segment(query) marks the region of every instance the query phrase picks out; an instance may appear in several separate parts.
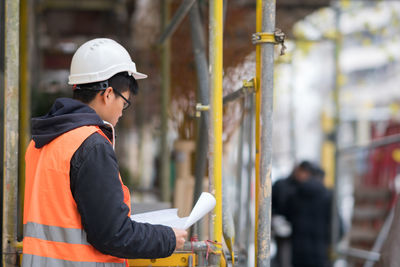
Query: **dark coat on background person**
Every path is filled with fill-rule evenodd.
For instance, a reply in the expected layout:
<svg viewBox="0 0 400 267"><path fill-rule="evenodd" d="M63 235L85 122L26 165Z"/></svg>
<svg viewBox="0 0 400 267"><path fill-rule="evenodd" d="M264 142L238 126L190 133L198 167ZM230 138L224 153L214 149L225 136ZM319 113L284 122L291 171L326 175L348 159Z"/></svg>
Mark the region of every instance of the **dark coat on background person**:
<svg viewBox="0 0 400 267"><path fill-rule="evenodd" d="M292 263L294 267L323 267L328 266L329 261L328 252L330 233L331 205L332 197L331 192L326 189L320 180L311 177L308 181L302 182L295 181L295 193L289 197L285 214L287 218L292 225Z"/></svg>
<svg viewBox="0 0 400 267"><path fill-rule="evenodd" d="M293 196L296 190L296 183L297 183L294 178L294 174L292 173L289 177L276 181L272 187L272 215L285 215L285 211L289 208L287 207L288 199Z"/></svg>
<svg viewBox="0 0 400 267"><path fill-rule="evenodd" d="M294 177L294 172L289 177L279 180L275 182L272 188L272 215L274 216L279 215L284 216L287 209L287 204L289 199L294 195L296 188L296 181ZM273 259L270 266L283 267L291 267L291 246L290 237L284 237L277 235L273 235L277 245L277 255ZM272 232L276 234L276 230L272 224Z"/></svg>

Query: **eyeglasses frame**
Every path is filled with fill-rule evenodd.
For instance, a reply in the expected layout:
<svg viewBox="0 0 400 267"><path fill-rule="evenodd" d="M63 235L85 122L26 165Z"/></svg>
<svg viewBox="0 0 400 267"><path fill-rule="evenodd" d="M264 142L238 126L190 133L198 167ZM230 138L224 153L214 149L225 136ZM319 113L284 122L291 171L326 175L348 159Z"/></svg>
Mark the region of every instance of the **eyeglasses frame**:
<svg viewBox="0 0 400 267"><path fill-rule="evenodd" d="M102 91L101 94L102 96L105 92L105 91L109 86L109 85L108 81L103 81L99 83L99 86L95 86L91 88L86 88L90 90ZM125 102L123 108L123 110L125 110L131 106L131 101L124 97L119 91L114 88L113 87L113 91L118 95L123 98L123 99ZM83 89L78 85L74 85L73 88L76 89ZM99 87L101 88L98 88Z"/></svg>

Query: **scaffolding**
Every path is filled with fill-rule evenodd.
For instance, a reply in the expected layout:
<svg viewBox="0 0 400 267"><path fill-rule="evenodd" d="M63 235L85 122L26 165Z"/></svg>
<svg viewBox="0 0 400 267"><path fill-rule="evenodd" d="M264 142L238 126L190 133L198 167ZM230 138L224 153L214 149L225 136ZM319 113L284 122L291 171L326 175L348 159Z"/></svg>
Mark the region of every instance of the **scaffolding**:
<svg viewBox="0 0 400 267"><path fill-rule="evenodd" d="M18 131L19 113L19 24L20 26L19 14L20 10L19 1L6 0L4 7L4 49L5 53L4 68L4 120L4 137L3 186L3 204L2 209L3 213L2 236L2 266L15 266L17 259L17 210L18 188L18 145L19 135Z"/></svg>
<svg viewBox="0 0 400 267"><path fill-rule="evenodd" d="M185 244L183 251L179 251L169 258L152 260L129 260L131 266L201 266L206 258L208 266L226 266L236 260L232 249L230 258L223 253L222 246L223 239L222 190L222 128L224 100L228 101L245 96L255 97L256 107L253 120L256 126L255 138L256 142L256 226L255 237L256 243L255 266L270 266L271 187L272 131L272 118L274 47L277 43L283 43L275 34L275 0L256 0L257 18L256 34L253 39L257 53L257 66L255 78L244 84L245 91L236 94L228 99L223 99L223 28L224 6L222 0L210 0L209 5L209 64L207 64L203 34L199 21L198 4L196 0L185 0L169 22L169 1L163 1L163 23L165 31L161 35L158 43L162 46L163 98L163 121L167 121L167 110L169 99L169 71L170 54L168 40L186 14L190 14L191 26L199 84L199 109L202 113L200 123L200 133L197 147L199 151L196 169L196 184L195 195L199 195L201 180L204 176L207 155L209 155L210 192L214 194L217 201L211 221L212 241L200 241ZM18 238L17 221L21 226L22 208L17 212L17 206L22 207L24 177L23 151L27 143L28 121L30 116L29 109L29 48L27 35L28 29L28 0L5 0L4 5L4 48L5 54L4 77L4 130L3 197L2 262L4 267L17 265ZM171 193L167 178L168 168L165 164L162 169L163 177L163 199L168 200ZM77 8L75 1L42 1L40 8L49 7L52 3L69 8ZM163 163L168 161L168 151L165 137L163 140ZM112 8L109 1L102 1L101 10ZM162 129L164 138L167 131L167 125L163 124ZM248 140L250 152L254 153L251 147L252 137ZM93 8L85 2L84 8L88 9ZM253 170L250 165L248 171ZM250 119L250 129L252 124Z"/></svg>

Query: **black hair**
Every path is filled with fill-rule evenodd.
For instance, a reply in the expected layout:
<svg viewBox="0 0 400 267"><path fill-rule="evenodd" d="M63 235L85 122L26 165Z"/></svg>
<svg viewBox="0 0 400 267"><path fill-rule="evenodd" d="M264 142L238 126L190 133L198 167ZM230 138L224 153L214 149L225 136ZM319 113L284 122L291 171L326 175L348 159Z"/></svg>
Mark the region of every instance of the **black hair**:
<svg viewBox="0 0 400 267"><path fill-rule="evenodd" d="M323 180L325 176L325 171L318 165L312 162L308 161L303 161L299 164L299 168L301 168L301 169L309 172L314 178L318 178L319 180Z"/></svg>
<svg viewBox="0 0 400 267"><path fill-rule="evenodd" d="M105 86L106 82L96 82L94 83L80 84L76 86L74 84L73 98L81 101L84 103L88 103L92 101L98 93L104 91L107 87ZM125 92L129 90L132 94L137 94L138 90L138 85L136 79L132 76L126 72L122 72L116 74L108 79L108 86L109 86L121 93ZM118 97L120 95L116 94Z"/></svg>
<svg viewBox="0 0 400 267"><path fill-rule="evenodd" d="M303 161L299 164L299 168L308 172L313 173L314 169L314 167L312 163L308 161Z"/></svg>

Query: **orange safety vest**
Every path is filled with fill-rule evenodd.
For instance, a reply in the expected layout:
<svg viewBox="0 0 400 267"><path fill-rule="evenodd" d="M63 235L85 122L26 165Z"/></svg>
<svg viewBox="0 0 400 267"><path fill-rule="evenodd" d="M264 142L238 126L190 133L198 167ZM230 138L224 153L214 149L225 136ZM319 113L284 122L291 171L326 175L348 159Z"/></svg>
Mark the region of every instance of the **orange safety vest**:
<svg viewBox="0 0 400 267"><path fill-rule="evenodd" d="M25 158L26 162L26 176L24 210L24 222L23 256L22 267L40 267L44 266L59 267L75 266L84 267L127 267L127 260L103 254L86 241L86 233L83 228L77 206L70 189L70 162L73 155L83 142L92 134L97 132L107 138L98 126L84 126L72 130L63 134L41 148L35 148L34 140L30 142ZM130 196L128 188L124 186L120 177L125 203L130 208Z"/></svg>

